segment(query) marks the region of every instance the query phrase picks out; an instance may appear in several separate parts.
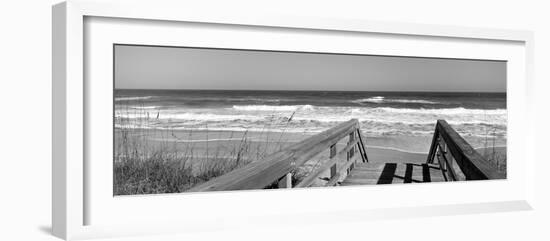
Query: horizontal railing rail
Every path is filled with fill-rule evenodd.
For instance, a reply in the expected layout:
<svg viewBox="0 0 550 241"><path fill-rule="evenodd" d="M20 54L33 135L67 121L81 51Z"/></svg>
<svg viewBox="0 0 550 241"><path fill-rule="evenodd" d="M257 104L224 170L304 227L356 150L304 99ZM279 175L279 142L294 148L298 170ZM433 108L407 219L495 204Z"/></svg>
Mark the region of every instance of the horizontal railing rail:
<svg viewBox="0 0 550 241"><path fill-rule="evenodd" d="M435 129L427 160L428 163L432 163L437 159L446 181L467 180L506 179L505 173L499 172L497 167L482 156L469 144L444 120L438 120Z"/></svg>
<svg viewBox="0 0 550 241"><path fill-rule="evenodd" d="M279 181L279 187L284 187L288 188L292 187L291 178L291 173L306 162L328 148L330 148L330 160L321 167L313 171L313 173L305 177L296 187L305 187L311 185L318 176L324 171L331 169L330 179L327 184L337 183L332 179L338 176L342 176L344 171L349 172L354 162L359 158L364 161L367 161L366 152L359 127L359 123L357 119L352 119L330 129L315 135L275 153L261 160L253 162L219 177L215 178L190 189L189 192L198 191L241 190L250 189L261 189ZM348 135L349 138L347 146L337 153L337 143ZM346 159L345 164L338 166L338 161L344 158Z"/></svg>

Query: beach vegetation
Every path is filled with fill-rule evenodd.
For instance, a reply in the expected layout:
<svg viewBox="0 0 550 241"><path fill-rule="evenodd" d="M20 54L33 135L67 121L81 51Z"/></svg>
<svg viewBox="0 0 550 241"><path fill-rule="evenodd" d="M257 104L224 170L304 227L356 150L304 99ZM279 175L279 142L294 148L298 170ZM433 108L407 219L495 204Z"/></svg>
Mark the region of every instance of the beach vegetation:
<svg viewBox="0 0 550 241"><path fill-rule="evenodd" d="M115 133L116 137L113 169L114 173L114 195L155 194L184 192L194 186L224 174L248 164L253 161L262 159L272 151L282 149L286 144L283 131L277 138L270 139L267 126L257 136L262 139L261 144L253 145L248 130L240 133L231 132L229 139L233 140L237 138L236 144L225 144L218 142L214 145L209 146L210 140L208 126L202 131L206 138L204 142L205 147L200 148L196 142L192 141L197 134L191 129L187 131L187 136L183 139L173 128L168 130L144 128L153 124L159 117L160 113L152 115L142 109L131 109L126 107L121 111L127 114L131 112L135 118L125 118L120 115L115 115ZM161 140L156 142L150 139L155 136L159 136ZM295 178L301 175L293 176L293 183L298 182ZM290 122L292 118L285 118L285 122Z"/></svg>

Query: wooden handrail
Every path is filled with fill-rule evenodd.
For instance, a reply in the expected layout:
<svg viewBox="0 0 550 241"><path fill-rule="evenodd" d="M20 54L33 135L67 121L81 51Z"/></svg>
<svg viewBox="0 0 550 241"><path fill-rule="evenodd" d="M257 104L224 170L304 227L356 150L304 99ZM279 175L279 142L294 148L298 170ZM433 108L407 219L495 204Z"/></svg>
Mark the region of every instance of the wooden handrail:
<svg viewBox="0 0 550 241"><path fill-rule="evenodd" d="M353 166L359 157L363 162L368 162L363 142L362 141L360 129L355 132L350 133L350 139L346 146L322 165L311 172L296 185L296 188L307 187L313 184L318 179L328 170L331 169L330 178L326 185L327 186L334 186L345 171L346 174L355 167ZM345 163L341 161L345 159Z"/></svg>
<svg viewBox="0 0 550 241"><path fill-rule="evenodd" d="M263 159L252 163L221 176L208 181L190 189L189 192L204 191L236 190L255 189L259 189L264 188L282 178L291 176L286 174L288 174L321 152L329 148L333 147L343 138L357 132L360 136L359 123L357 119L352 119L330 129L310 137L285 149L270 155ZM366 159L366 152L360 156Z"/></svg>
<svg viewBox="0 0 550 241"><path fill-rule="evenodd" d="M469 144L444 120L438 120L436 126L430 149L428 156L427 163L433 163L436 158L441 162L439 166L444 166L448 169L453 167L451 161L454 160L464 175L466 180L506 179L506 175L498 170L495 165L491 163L482 156ZM444 173L445 178L456 179L456 175L453 170L447 175ZM453 159L450 160L445 156L449 151Z"/></svg>

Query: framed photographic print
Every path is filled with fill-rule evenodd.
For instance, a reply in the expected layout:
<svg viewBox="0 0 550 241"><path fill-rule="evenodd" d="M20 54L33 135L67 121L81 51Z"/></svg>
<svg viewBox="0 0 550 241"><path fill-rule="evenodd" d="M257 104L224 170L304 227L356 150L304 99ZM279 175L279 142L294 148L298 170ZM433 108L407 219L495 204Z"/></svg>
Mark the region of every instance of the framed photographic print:
<svg viewBox="0 0 550 241"><path fill-rule="evenodd" d="M114 44L114 167L113 195L122 195L285 188L434 182L468 180L506 179L506 62L499 60L482 60L406 57L306 52L273 51Z"/></svg>
<svg viewBox="0 0 550 241"><path fill-rule="evenodd" d="M53 234L66 239L73 239L143 234L201 231L247 225L272 225L275 220L343 220L364 220L384 216L402 217L530 209L534 157L529 155L530 131L527 127L532 50L531 32L331 19L296 18L276 16L214 16L173 3L161 6L154 12L148 10L156 4L82 1L69 1L53 7L53 101L54 105L53 190Z"/></svg>

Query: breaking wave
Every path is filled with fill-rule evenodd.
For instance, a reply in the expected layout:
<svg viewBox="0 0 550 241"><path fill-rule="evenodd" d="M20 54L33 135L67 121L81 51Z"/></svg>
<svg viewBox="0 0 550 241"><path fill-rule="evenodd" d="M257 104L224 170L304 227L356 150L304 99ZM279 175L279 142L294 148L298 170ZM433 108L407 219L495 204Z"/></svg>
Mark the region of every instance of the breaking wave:
<svg viewBox="0 0 550 241"><path fill-rule="evenodd" d="M381 96L376 96L374 97L359 99L351 101L351 102L360 104L365 103L373 103L377 104L386 103L407 103L428 104L439 104L439 102L425 100L415 99L386 99L385 97Z"/></svg>
<svg viewBox="0 0 550 241"><path fill-rule="evenodd" d="M235 105L232 107L234 110L243 111L310 111L315 109L315 107L311 105Z"/></svg>
<svg viewBox="0 0 550 241"><path fill-rule="evenodd" d="M122 101L139 100L144 100L153 98L153 96L143 96L135 97L137 96L134 96L130 97L117 97L116 96L115 101Z"/></svg>

